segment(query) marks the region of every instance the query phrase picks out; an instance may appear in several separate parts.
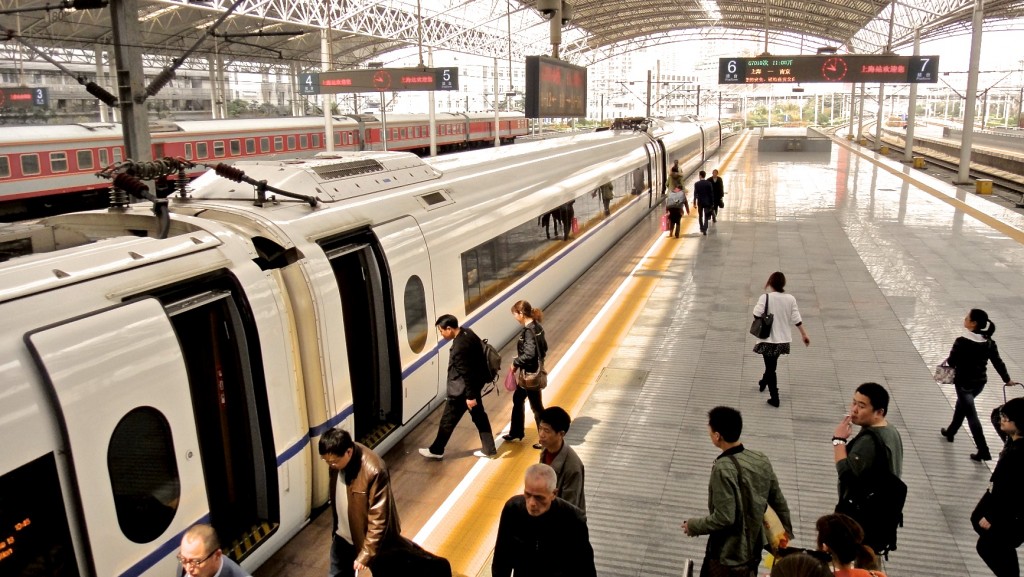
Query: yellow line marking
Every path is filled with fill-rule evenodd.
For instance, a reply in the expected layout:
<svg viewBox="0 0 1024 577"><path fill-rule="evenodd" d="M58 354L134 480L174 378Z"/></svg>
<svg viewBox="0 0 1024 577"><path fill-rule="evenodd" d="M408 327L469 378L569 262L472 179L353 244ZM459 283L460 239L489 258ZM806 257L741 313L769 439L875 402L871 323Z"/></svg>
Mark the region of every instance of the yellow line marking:
<svg viewBox="0 0 1024 577"><path fill-rule="evenodd" d="M904 172L884 162L879 162L874 153L868 155L858 147L854 147L846 142L833 137L833 140L842 146L886 171L901 178L921 190L986 224L1020 243L1024 245L1024 231L1000 220L958 199L951 197L948 193L934 187L917 178L916 174Z"/></svg>
<svg viewBox="0 0 1024 577"><path fill-rule="evenodd" d="M466 486L460 485L445 504L450 507L439 521L432 518L417 539L426 548L448 558L457 573L477 576L493 549L501 510L508 499L520 493L522 488L522 474L529 465L538 462L539 453L530 447L536 438L535 427L528 426L528 435L520 444L504 443L499 447L499 456L490 461L481 459L467 478ZM548 380L552 383L545 392L545 406L562 406L571 414L577 414L591 394L601 373L640 314L662 275L676 262L680 250L692 257L699 245L693 242L685 243L659 235L647 253L550 373ZM721 173L750 136L736 143L720 169ZM695 219L687 219L680 228L690 229Z"/></svg>

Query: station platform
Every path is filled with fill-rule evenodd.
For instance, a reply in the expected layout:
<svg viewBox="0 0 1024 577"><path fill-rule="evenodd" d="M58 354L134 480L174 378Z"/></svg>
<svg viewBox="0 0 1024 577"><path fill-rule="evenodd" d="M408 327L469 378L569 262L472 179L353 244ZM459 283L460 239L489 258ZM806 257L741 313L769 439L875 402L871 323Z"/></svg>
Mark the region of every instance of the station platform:
<svg viewBox="0 0 1024 577"><path fill-rule="evenodd" d="M829 153L760 153L751 132L730 140L707 169L720 168L726 183L725 208L703 238L692 215L684 218L683 238L671 239L658 232L659 210L618 248L626 257L586 275L548 308L550 386L544 391L545 406L564 406L575 419L566 438L585 462L588 525L600 576L681 576L687 558L700 564L707 539L685 537L680 526L685 519L707 513L707 479L718 450L708 441L706 412L716 405L731 405L744 413L743 443L770 456L791 510L796 535L792 546L815 547L814 520L832 511L838 496L830 438L860 382L881 382L892 395L888 421L900 430L904 444L903 479L910 488L898 547L884 567L889 576L990 576L975 550L969 515L986 487L994 462L979 464L967 458L974 448L966 426L951 445L938 432L950 420L954 399L953 387L934 383L931 369L945 358L969 308L984 308L998 327L995 337L1012 378L1024 381L1024 314L1018 294L1024 285L1024 215L838 138ZM425 462L414 448L427 445L436 430L439 411L385 456L392 470L405 535L451 560L457 575L488 576L500 509L507 498L522 491L522 472L539 457L531 423L522 443L502 443L496 459L473 459L476 432L467 419L458 427L443 461ZM754 303L774 270L787 274L787 291L796 297L812 344L806 348L797 342L779 364L780 408L770 406L756 385L764 366L747 332ZM331 514L320 516L278 565L266 564L256 575L325 575ZM990 383L977 402L982 421L1003 398L998 376L990 370ZM509 394L486 399L495 434L507 423ZM989 446L1000 446L994 430L985 426Z"/></svg>

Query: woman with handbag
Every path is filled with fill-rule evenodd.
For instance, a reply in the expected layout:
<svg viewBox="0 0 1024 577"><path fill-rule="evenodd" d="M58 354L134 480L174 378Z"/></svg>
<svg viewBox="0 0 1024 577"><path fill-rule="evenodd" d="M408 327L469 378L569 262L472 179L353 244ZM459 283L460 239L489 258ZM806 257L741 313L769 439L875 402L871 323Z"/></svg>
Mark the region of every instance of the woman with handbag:
<svg viewBox="0 0 1024 577"><path fill-rule="evenodd" d="M758 336L758 340L752 352L763 355L765 370L758 384L761 392L768 388L770 395L767 403L775 407L780 405L776 372L779 356L790 353L790 344L792 340L791 324L795 325L800 331L804 344L809 346L810 340L802 322L795 298L791 295L783 292L786 282L784 273L776 271L770 275L765 286L766 291L759 299L753 310L755 321L761 320L761 325L770 324L770 330L763 336Z"/></svg>
<svg viewBox="0 0 1024 577"><path fill-rule="evenodd" d="M953 442L956 434L966 418L978 451L970 455L971 459L977 461L987 461L992 459L975 406L975 399L983 390L987 382L987 365L990 360L1007 387L1013 383L999 354L997 346L992 337L996 326L990 321L987 313L980 309L971 309L965 318L963 325L967 332L956 339L945 363L955 370L953 382L956 391L957 399L951 424L940 431L947 441Z"/></svg>
<svg viewBox="0 0 1024 577"><path fill-rule="evenodd" d="M988 489L980 500L971 516L971 524L979 535L976 549L982 559L997 577L1020 577L1020 571L1016 549L1024 542L1024 498L1019 490L1020 480L1024 474L1024 434L1017 423L1024 425L1024 398L1014 398L1002 407L1000 424L1002 431L1009 435L1010 440L1005 447L991 476Z"/></svg>
<svg viewBox="0 0 1024 577"><path fill-rule="evenodd" d="M860 525L851 517L841 514L830 514L819 518L816 523L818 549L832 556L833 574L837 577L886 577L884 573L877 570L878 562L877 557L870 547L863 543L864 532Z"/></svg>
<svg viewBox="0 0 1024 577"><path fill-rule="evenodd" d="M543 411L542 390L546 385L546 373L544 369L544 361L548 347L541 322L543 315L542 310L534 308L526 300L520 300L513 305L511 310L514 318L522 325L517 342L517 356L513 361L510 370L516 372L517 386L513 395L510 432L502 437L507 441L522 440L524 436L525 400L529 399L534 417L539 427L539 413ZM536 450L544 447L538 443L533 445Z"/></svg>

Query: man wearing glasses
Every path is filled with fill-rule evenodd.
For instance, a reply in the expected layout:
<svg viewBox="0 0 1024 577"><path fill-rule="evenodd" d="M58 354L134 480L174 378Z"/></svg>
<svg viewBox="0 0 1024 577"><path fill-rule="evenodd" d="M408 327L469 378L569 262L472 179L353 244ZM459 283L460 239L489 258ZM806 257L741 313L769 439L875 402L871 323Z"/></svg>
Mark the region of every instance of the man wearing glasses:
<svg viewBox="0 0 1024 577"><path fill-rule="evenodd" d="M197 524L187 530L183 537L177 558L182 568L180 576L187 575L191 577L250 577L250 575L231 559L223 554L215 531L212 526L205 524Z"/></svg>

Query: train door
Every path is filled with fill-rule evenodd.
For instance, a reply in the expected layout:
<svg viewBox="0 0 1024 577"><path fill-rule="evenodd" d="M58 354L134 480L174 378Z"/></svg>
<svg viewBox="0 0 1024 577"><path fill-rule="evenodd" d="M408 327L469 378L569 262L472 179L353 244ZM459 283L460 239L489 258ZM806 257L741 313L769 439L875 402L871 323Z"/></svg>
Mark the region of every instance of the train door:
<svg viewBox="0 0 1024 577"><path fill-rule="evenodd" d="M187 383L186 365L173 329L160 303L148 298L28 334L25 339L53 395L64 434L86 540L92 544L87 555L94 575L119 575L126 571L125 561L139 567L158 546L167 558L178 544L169 544L187 527L203 518L208 510L195 421Z"/></svg>
<svg viewBox="0 0 1024 577"><path fill-rule="evenodd" d="M382 252L372 233L362 232L321 243L330 262L340 293L348 362L349 381L351 385L356 439L372 448L401 423L402 404L401 391L401 376L394 317L391 281Z"/></svg>
<svg viewBox="0 0 1024 577"><path fill-rule="evenodd" d="M431 280L433 276L428 251L417 222L411 216L384 224L374 229L387 258L393 283L399 347L401 356L403 395L402 423L406 423L435 397L438 391L439 358L431 352L437 340L434 322L436 318Z"/></svg>

